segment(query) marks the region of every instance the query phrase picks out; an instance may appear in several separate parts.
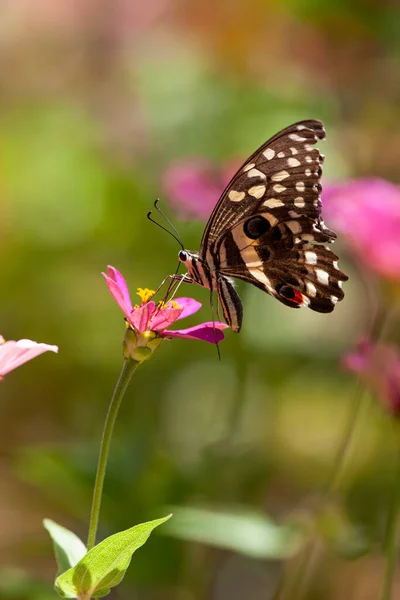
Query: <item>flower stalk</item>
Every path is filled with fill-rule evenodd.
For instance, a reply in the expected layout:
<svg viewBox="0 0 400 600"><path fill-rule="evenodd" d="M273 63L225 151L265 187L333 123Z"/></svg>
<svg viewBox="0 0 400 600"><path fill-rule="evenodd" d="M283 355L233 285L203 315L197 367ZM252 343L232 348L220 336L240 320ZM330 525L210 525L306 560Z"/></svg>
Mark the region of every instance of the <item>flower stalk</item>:
<svg viewBox="0 0 400 600"><path fill-rule="evenodd" d="M124 361L123 367L112 397L107 414L102 437L99 456L91 510L87 546L89 552L95 545L100 511L103 487L107 464L111 440L114 427L121 403L131 378L140 363L127 357Z"/></svg>
<svg viewBox="0 0 400 600"><path fill-rule="evenodd" d="M180 298L175 301L160 302L157 306L152 299L154 291L144 288L138 288L138 293L142 304L133 306L125 279L118 270L110 266L107 274L103 273L110 292L125 316L126 326L123 347L124 364L110 403L105 422L101 443L92 502L87 545L88 551L95 547L102 496L103 487L112 435L115 423L123 397L133 374L141 363L149 359L164 339L179 338L206 341L210 343L218 343L224 339L222 331L228 326L223 323L205 323L182 330L173 330L167 329L177 320L193 314L199 310L201 304L189 298Z"/></svg>

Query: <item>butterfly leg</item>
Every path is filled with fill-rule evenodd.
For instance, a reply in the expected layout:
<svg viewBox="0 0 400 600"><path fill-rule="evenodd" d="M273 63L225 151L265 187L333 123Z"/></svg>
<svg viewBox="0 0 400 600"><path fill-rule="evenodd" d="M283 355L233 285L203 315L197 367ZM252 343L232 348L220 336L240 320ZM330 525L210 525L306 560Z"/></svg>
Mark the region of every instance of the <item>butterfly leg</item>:
<svg viewBox="0 0 400 600"><path fill-rule="evenodd" d="M154 294L155 296L165 284L168 280L169 281L166 292L164 295L163 301L165 302L168 297L177 284L177 282L181 282L194 283L187 275L179 275L173 274L175 275L169 275L165 277L157 288Z"/></svg>

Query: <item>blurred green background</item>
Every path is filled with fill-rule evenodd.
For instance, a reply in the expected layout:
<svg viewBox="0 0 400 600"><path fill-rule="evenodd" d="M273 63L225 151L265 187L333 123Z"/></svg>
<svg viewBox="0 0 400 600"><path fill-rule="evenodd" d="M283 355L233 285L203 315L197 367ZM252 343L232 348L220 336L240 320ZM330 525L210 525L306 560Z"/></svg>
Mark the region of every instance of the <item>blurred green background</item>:
<svg viewBox="0 0 400 600"><path fill-rule="evenodd" d="M2 5L0 28L0 164L1 334L7 339L27 338L59 345L59 356L47 354L9 375L1 385L0 526L0 598L45 600L56 597L51 587L55 569L50 542L41 522L43 516L57 520L85 539L100 435L108 403L122 364L123 319L100 274L109 263L123 272L133 293L137 286L154 288L176 266L177 243L145 219L158 195L189 248L197 249L204 223L180 222L162 194L161 177L172 161L200 156L219 164L245 157L279 129L299 119L322 118L327 128L325 181L369 174L398 179L398 11L390 0L222 0L218 2L166 0L13 0ZM336 452L356 393L356 382L340 368L340 358L372 320L365 287L376 283L353 264L349 251L338 242L342 269L351 276L345 301L330 315L290 310L250 286L238 285L246 314L240 336L227 332L220 363L213 345L177 340L163 343L153 359L137 372L122 406L113 441L101 519L100 537L165 514L174 506L176 529L158 530L135 556L124 582L110 597L172 600L272 598L282 565L259 539L265 524L254 524L253 512L279 524L289 517L304 517L330 478ZM337 503L332 510L370 541L373 553L348 563L355 540L335 533L306 597L311 599L376 598L384 563L380 550L393 468L393 439L387 417L371 402L360 416ZM237 514L244 519L243 530L235 537L229 518L211 545L215 522L206 516L199 535L190 508ZM212 320L206 290L190 286L182 292L203 301L203 309L187 323ZM179 521L187 516L191 525L179 534Z"/></svg>

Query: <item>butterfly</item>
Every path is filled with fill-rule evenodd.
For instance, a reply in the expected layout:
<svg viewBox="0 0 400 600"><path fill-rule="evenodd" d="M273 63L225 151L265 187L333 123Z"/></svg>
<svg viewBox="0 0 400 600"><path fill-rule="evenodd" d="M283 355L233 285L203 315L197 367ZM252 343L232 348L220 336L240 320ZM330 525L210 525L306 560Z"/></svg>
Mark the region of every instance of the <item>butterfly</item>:
<svg viewBox="0 0 400 600"><path fill-rule="evenodd" d="M198 253L182 249L177 258L187 267L187 274L179 277L184 281L197 284L216 292L226 321L234 332L239 332L242 326L243 310L241 301L232 281L232 277L251 283L292 308L307 307L321 313L329 313L344 296L342 285L348 278L338 267L338 258L325 244L335 241L336 234L324 224L321 215L321 182L323 156L314 145L325 136L324 125L318 120L305 120L287 127L268 140L240 167L223 192L214 209L205 228Z"/></svg>

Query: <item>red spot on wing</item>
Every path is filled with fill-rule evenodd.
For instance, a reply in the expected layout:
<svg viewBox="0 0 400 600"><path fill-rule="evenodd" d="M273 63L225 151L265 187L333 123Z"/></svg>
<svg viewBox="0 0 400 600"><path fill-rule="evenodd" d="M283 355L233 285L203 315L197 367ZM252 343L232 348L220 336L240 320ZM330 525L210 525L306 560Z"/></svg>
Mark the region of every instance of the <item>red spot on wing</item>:
<svg viewBox="0 0 400 600"><path fill-rule="evenodd" d="M298 291L297 290L293 290L294 294L294 297L290 300L294 303L299 305L304 303L304 298L302 294Z"/></svg>

